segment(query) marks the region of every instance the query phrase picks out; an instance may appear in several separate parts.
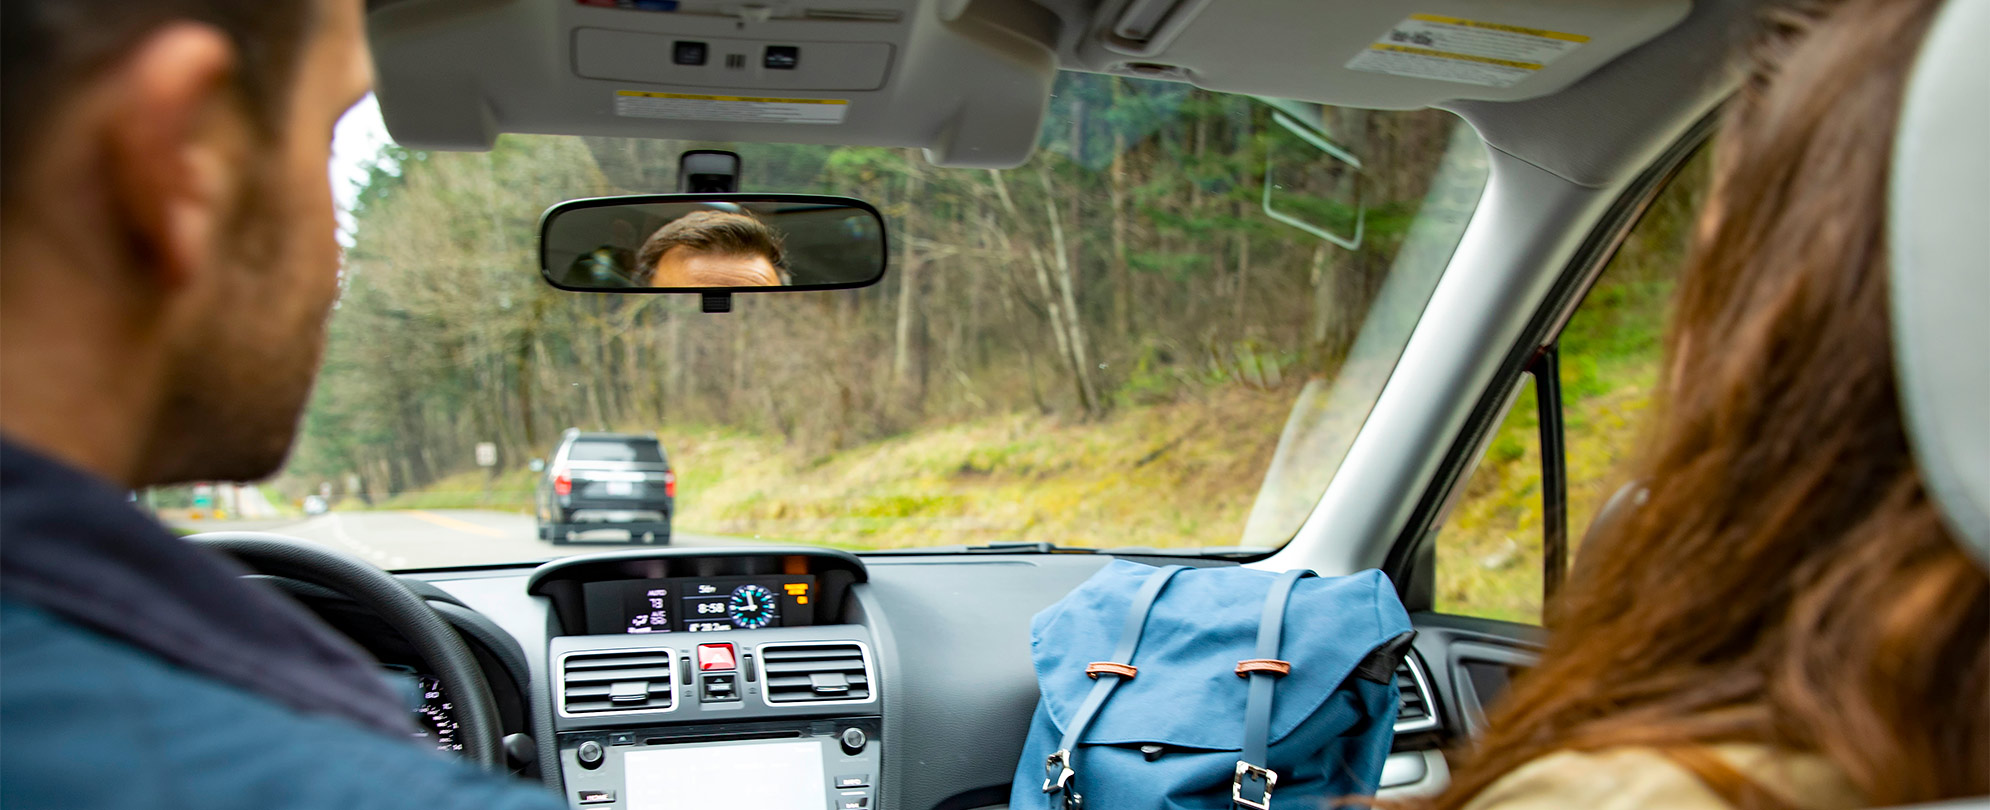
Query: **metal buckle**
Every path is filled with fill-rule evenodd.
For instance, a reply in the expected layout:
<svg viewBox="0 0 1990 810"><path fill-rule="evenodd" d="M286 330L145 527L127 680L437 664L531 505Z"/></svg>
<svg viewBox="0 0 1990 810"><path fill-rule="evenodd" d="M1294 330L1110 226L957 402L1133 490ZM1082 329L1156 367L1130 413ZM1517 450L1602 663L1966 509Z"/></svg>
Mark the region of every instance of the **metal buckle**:
<svg viewBox="0 0 1990 810"><path fill-rule="evenodd" d="M1067 790L1076 773L1070 766L1070 753L1068 749L1060 749L1047 757L1045 769L1046 776L1041 792L1052 794Z"/></svg>
<svg viewBox="0 0 1990 810"><path fill-rule="evenodd" d="M1269 769L1252 765L1240 759L1237 763L1233 780L1233 804L1255 810L1270 810L1270 802L1273 788L1277 780L1277 774ZM1263 781L1264 787L1262 798L1256 801L1244 798L1241 791L1243 782L1247 775Z"/></svg>

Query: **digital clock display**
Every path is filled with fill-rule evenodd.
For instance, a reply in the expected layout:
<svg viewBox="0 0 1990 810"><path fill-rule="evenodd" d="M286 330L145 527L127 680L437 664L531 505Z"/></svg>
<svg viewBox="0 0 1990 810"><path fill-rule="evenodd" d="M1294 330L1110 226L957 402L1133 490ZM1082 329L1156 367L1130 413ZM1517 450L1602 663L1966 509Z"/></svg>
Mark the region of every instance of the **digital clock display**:
<svg viewBox="0 0 1990 810"><path fill-rule="evenodd" d="M650 579L583 583L589 634L629 633L706 632L811 625L814 614L815 578L809 575L778 576Z"/></svg>

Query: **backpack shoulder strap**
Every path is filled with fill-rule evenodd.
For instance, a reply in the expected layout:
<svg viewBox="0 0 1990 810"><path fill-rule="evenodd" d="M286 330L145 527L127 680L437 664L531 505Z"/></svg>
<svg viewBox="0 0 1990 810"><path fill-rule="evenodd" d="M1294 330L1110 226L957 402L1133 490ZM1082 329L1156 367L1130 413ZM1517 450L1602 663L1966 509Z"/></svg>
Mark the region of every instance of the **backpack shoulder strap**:
<svg viewBox="0 0 1990 810"><path fill-rule="evenodd" d="M1284 615L1290 595L1298 580L1315 575L1310 570L1285 571L1274 581L1265 601L1258 634L1256 658L1239 661L1235 674L1249 681L1243 746L1233 780L1233 806L1259 810L1269 810L1271 794L1277 779L1268 762L1274 691L1276 680L1291 671L1291 663L1279 659Z"/></svg>
<svg viewBox="0 0 1990 810"><path fill-rule="evenodd" d="M1137 669L1132 662L1152 606L1170 580L1188 567L1176 565L1160 568L1144 582L1133 598L1116 648L1109 661L1095 662L1087 666L1087 674L1096 681L1065 730L1057 750L1046 759L1046 777L1041 791L1047 794L1063 794L1065 810L1079 810L1083 801L1074 781L1077 775L1076 752L1084 732L1118 684L1136 676Z"/></svg>

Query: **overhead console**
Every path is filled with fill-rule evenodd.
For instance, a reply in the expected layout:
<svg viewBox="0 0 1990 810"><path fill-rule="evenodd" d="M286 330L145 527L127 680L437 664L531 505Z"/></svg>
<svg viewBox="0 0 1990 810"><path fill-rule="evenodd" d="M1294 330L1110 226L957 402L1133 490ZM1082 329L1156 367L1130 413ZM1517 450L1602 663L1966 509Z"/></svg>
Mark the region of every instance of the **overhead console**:
<svg viewBox="0 0 1990 810"><path fill-rule="evenodd" d="M878 805L882 731L879 670L868 629L852 621L849 589L868 578L863 562L851 554L825 549L666 549L573 557L545 564L528 579L527 591L552 602L555 625L547 652L558 759L567 797L574 806L607 810L659 810L666 807L703 806L870 810Z"/></svg>
<svg viewBox="0 0 1990 810"><path fill-rule="evenodd" d="M1049 14L1029 0L982 0L974 5L906 0L800 0L762 3L727 0L544 0L535 3L480 0L375 0L369 4L368 29L376 66L376 87L386 125L397 143L415 149L489 150L500 132L922 147L937 165L1006 168L1026 161L1035 143L1056 67Z"/></svg>

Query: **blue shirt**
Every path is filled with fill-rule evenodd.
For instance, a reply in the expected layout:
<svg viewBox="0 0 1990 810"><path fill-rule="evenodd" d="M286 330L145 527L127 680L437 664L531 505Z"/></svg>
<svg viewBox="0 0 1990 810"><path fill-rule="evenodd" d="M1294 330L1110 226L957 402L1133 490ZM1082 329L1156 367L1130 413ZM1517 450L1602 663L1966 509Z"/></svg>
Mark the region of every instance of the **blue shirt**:
<svg viewBox="0 0 1990 810"><path fill-rule="evenodd" d="M108 484L10 442L0 441L0 807L63 810L462 808L485 810L556 810L567 805L541 787L487 773L414 743L407 709L365 657L288 598L240 576L239 566L172 536Z"/></svg>

